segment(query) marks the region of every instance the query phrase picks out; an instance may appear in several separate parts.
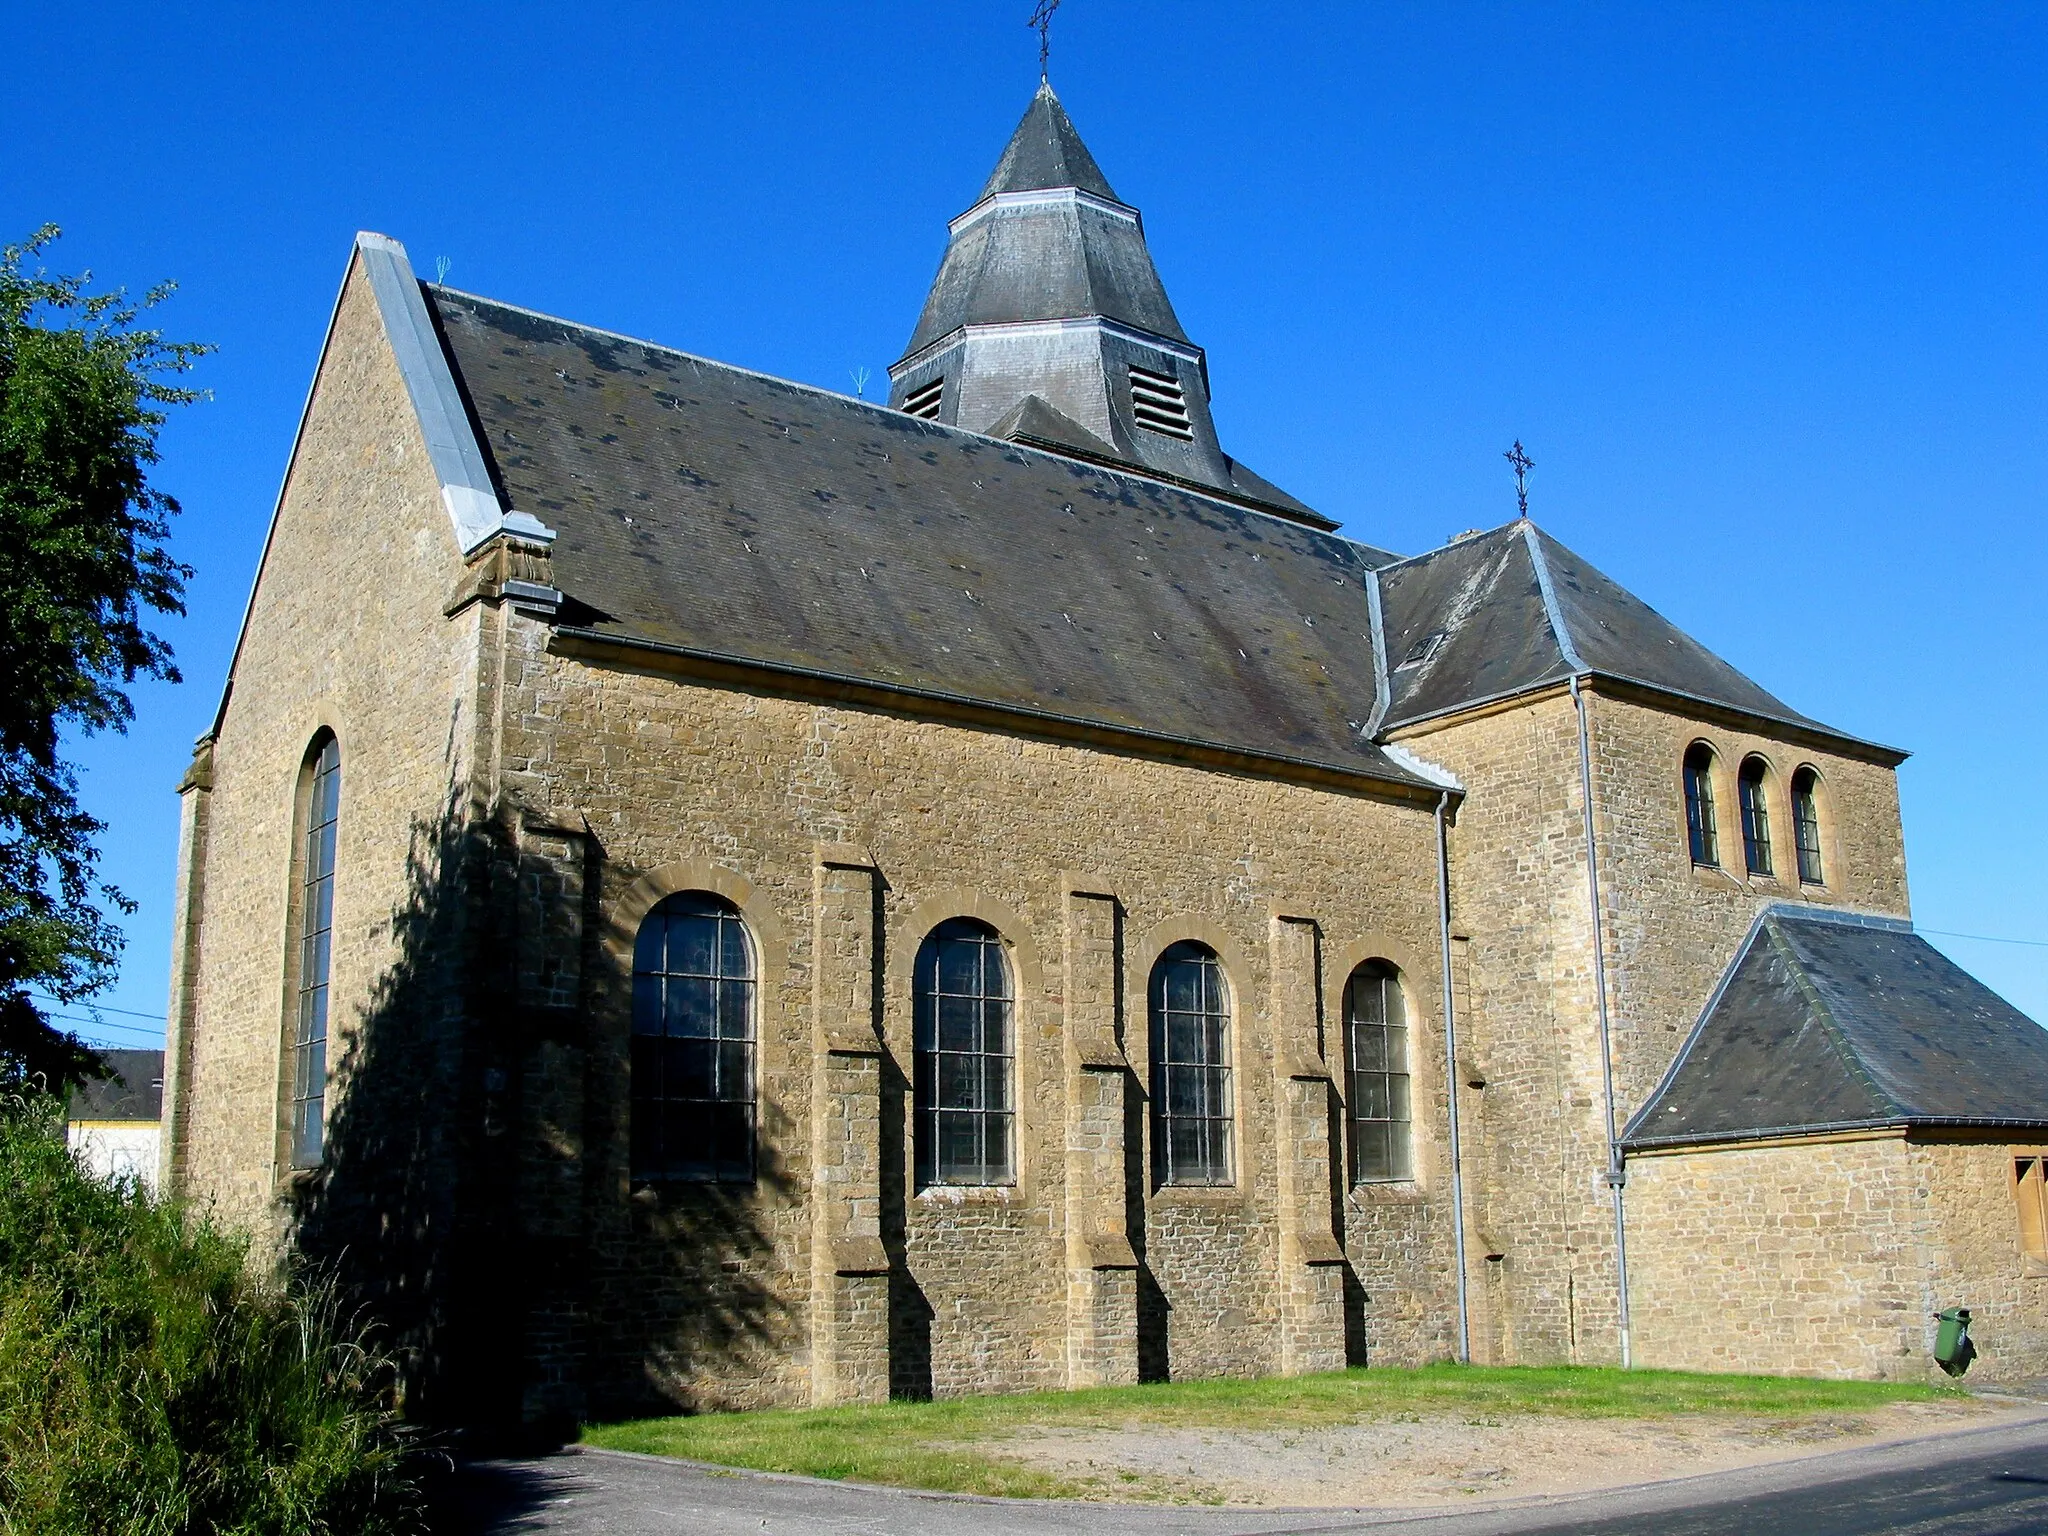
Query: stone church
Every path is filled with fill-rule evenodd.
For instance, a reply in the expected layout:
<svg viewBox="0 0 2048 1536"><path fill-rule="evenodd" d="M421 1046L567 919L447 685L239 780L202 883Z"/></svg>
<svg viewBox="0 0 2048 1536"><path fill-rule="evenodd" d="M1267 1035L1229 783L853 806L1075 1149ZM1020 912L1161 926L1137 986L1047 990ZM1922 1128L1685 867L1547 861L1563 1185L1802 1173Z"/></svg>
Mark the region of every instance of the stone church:
<svg viewBox="0 0 2048 1536"><path fill-rule="evenodd" d="M186 773L163 1160L170 1185L327 1271L382 1320L415 1412L470 1422L1019 1390L1461 1359L1926 1376L1937 1309L1972 1308L1981 1376L2048 1376L2048 1036L1914 935L1894 772L1905 754L1801 715L1524 518L1408 557L1356 538L1228 453L1212 422L1209 359L1176 318L1143 232L1046 87L962 213L882 406L419 280L396 240L356 237L216 720Z"/></svg>

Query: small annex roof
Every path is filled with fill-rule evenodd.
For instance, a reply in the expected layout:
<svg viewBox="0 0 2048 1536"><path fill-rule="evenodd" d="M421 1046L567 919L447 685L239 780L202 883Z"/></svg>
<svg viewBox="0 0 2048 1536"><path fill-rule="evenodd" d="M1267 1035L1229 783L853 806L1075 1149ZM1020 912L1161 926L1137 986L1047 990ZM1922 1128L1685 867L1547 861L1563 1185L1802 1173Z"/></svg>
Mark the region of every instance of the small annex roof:
<svg viewBox="0 0 2048 1536"><path fill-rule="evenodd" d="M1854 738L1792 709L1534 524L1522 519L1381 568L1377 574L1390 675L1382 733L1582 677L1605 678L1863 748L1896 762L1906 755Z"/></svg>
<svg viewBox="0 0 2048 1536"><path fill-rule="evenodd" d="M1384 782L1410 793L1425 783L1368 739L1378 664L1365 573L1388 556L1334 535L1133 472L1078 461L431 285L425 290L507 501L556 529L551 570L565 596L557 622L573 633L1120 731Z"/></svg>
<svg viewBox="0 0 2048 1536"><path fill-rule="evenodd" d="M1756 920L1664 1080L1622 1133L1622 1145L1635 1150L1879 1128L2048 1129L2048 1032L1962 970L1902 921L1778 903Z"/></svg>
<svg viewBox="0 0 2048 1536"><path fill-rule="evenodd" d="M72 1122L157 1122L162 1115L164 1051L146 1049L118 1049L99 1052L111 1071L107 1075L90 1078L73 1090L67 1103L67 1119Z"/></svg>

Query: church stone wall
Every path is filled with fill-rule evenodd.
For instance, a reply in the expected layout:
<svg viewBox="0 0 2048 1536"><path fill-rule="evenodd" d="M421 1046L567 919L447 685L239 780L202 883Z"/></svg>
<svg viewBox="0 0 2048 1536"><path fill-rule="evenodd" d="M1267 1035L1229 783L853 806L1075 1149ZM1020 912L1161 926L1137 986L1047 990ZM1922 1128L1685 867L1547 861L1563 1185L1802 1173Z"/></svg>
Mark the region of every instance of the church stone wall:
<svg viewBox="0 0 2048 1536"><path fill-rule="evenodd" d="M1465 938L1462 989L1471 999L1460 1026L1474 1251L1475 1357L1517 1362L1620 1359L1612 1197L1603 1180L1607 1159L1576 708L1565 692L1408 734L1406 745L1455 773L1467 789L1452 838L1454 929ZM1896 781L1891 769L1839 753L1821 752L1602 693L1586 688L1618 1129L1654 1089L1758 911L1772 900L1806 900L1900 916L1908 911ZM1687 840L1680 762L1695 739L1715 747L1722 869L1694 869ZM1746 876L1734 775L1752 752L1769 762L1774 879ZM1804 764L1820 771L1825 886L1799 884L1789 796L1790 774ZM1626 1194L1632 1232L1635 1193Z"/></svg>
<svg viewBox="0 0 2048 1536"><path fill-rule="evenodd" d="M662 1399L701 1406L1046 1388L1103 1380L1255 1373L1443 1356L1455 1334L1445 1154L1426 1144L1416 1184L1361 1200L1333 1193L1329 1129L1342 957L1384 955L1410 966L1419 1132L1440 1137L1444 1116L1435 952L1434 831L1426 809L1098 750L679 679L548 652L542 627L514 621L507 664L506 794L549 825L589 827L598 908L615 935L588 994L588 1100L581 1151L590 1251L585 1324L595 1408ZM755 931L773 931L760 984L762 1178L753 1190L633 1189L626 1161L627 941L619 904L658 871L676 889L724 871ZM979 916L1004 934L1017 986L1017 1182L1013 1188L917 1191L910 1166L911 964L924 932L954 914ZM1181 936L1205 940L1220 952L1233 996L1237 1187L1153 1191L1146 1143L1146 984L1150 957Z"/></svg>
<svg viewBox="0 0 2048 1536"><path fill-rule="evenodd" d="M2012 1186L2011 1149L2002 1142L1917 1140L1893 1134L1860 1138L1699 1149L1630 1159L1630 1279L1637 1356L1643 1366L1946 1382L1931 1356L1938 1312L1967 1306L1978 1354L1965 1379L1969 1385L2028 1385L2048 1377L2048 1266L2023 1254Z"/></svg>
<svg viewBox="0 0 2048 1536"><path fill-rule="evenodd" d="M1802 901L1899 917L1910 916L1895 773L1881 765L1699 720L1609 695L1589 693L1603 893L1608 909L1608 963L1612 985L1618 1118L1624 1123L1655 1089L1758 911L1772 901ZM1691 864L1680 763L1694 741L1706 741L1715 751L1720 868L1704 870ZM1753 754L1767 761L1773 876L1746 874L1736 782L1739 764ZM1824 885L1800 884L1788 787L1792 773L1808 765L1819 771Z"/></svg>
<svg viewBox="0 0 2048 1536"><path fill-rule="evenodd" d="M182 1188L230 1221L260 1231L277 1231L288 1170L283 1135L294 957L287 952L293 890L295 800L309 743L323 726L338 736L342 762L328 1057L336 1076L331 1109L360 1056L362 1022L385 1003L394 974L445 999L448 977L420 975L396 919L438 856L439 829L464 770L465 699L477 646L474 624L444 619L443 601L461 566L424 445L366 281L353 269L338 311L242 639L233 696L211 756L210 801L203 861L204 882L185 894L195 911L177 967L190 970L192 1025L175 1044L174 1078L181 1086L176 1157Z"/></svg>
<svg viewBox="0 0 2048 1536"><path fill-rule="evenodd" d="M1646 1367L1914 1380L1929 1373L1926 1247L1934 1229L1925 1180L1903 1138L1893 1137L1775 1146L1746 1146L1632 1158L1629 1165L1630 1269L1633 1338L1637 1361Z"/></svg>
<svg viewBox="0 0 2048 1536"><path fill-rule="evenodd" d="M1415 736L1406 745L1452 771L1467 788L1451 838L1454 931L1465 939L1459 1031L1475 1318L1474 1359L1502 1363L1615 1363L1619 1358L1611 1202L1602 1177L1606 1160L1575 714L1569 698L1557 695Z"/></svg>
<svg viewBox="0 0 2048 1536"><path fill-rule="evenodd" d="M2048 1263L2027 1255L2020 1245L2018 1213L2013 1190L2013 1149L2006 1142L1925 1141L1910 1143L1917 1190L1926 1190L1932 1228L1927 1286L1921 1309L1928 1327L1935 1312L1955 1306L1969 1307L1978 1357L1968 1373L1967 1382L2035 1387L2048 1378ZM2039 1154L2039 1143L2030 1143L2025 1152Z"/></svg>

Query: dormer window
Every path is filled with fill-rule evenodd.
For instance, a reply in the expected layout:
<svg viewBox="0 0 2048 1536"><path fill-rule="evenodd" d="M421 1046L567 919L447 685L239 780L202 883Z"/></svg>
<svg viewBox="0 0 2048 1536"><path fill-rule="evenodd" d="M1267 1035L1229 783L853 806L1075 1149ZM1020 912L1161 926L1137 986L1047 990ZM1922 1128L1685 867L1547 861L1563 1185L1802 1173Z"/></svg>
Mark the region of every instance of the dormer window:
<svg viewBox="0 0 2048 1536"><path fill-rule="evenodd" d="M1182 385L1176 377L1132 365L1128 369L1134 417L1139 426L1153 432L1183 441L1192 441L1194 436Z"/></svg>
<svg viewBox="0 0 2048 1536"><path fill-rule="evenodd" d="M907 415L935 421L939 418L945 378L941 375L913 389L905 399L902 409Z"/></svg>
<svg viewBox="0 0 2048 1536"><path fill-rule="evenodd" d="M1445 631L1434 631L1421 636L1411 647L1396 666L1395 671L1405 671L1421 666L1431 659L1446 638Z"/></svg>

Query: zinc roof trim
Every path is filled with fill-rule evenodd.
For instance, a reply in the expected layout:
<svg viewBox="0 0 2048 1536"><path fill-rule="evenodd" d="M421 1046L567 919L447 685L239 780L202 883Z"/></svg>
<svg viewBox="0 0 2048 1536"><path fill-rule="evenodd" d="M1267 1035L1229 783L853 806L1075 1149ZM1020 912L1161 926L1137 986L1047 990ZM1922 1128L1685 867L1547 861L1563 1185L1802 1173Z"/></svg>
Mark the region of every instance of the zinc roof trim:
<svg viewBox="0 0 2048 1536"><path fill-rule="evenodd" d="M1529 559L1554 639L1566 666L1577 676L1586 677L1592 673L1576 647L1561 609L1551 574L1533 523L1525 518L1519 520L1520 533Z"/></svg>

